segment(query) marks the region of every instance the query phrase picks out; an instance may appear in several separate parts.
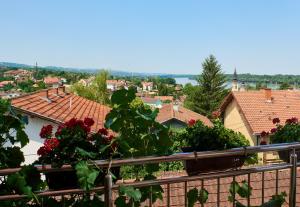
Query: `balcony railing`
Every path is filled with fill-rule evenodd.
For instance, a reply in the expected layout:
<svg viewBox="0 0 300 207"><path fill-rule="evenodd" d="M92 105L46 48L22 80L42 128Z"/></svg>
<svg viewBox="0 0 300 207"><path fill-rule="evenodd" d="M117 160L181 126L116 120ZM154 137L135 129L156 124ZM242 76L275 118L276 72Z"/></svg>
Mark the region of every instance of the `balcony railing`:
<svg viewBox="0 0 300 207"><path fill-rule="evenodd" d="M187 193L192 182L197 182L196 185L204 186L206 182L210 182L209 186L213 186L216 191L212 193L215 199L209 203L204 204L210 206L224 206L225 200L221 198L224 193L222 179L229 178L234 182L240 175L251 185L254 181L251 180L253 174L260 174L260 179L258 183L260 187L256 187L259 192L254 195L256 206L258 198L261 204L265 202L268 195L264 194L271 189L265 185L267 183L274 182L271 188L275 190L274 194L278 194L283 189L280 183L283 179L288 181L288 183L284 182L284 188L288 187L287 194L288 194L287 205L291 207L300 206L300 193L297 197L297 149L300 149L300 143L288 143L284 144L267 145L239 148L222 151L213 151L189 153L178 153L168 156L154 156L126 159L114 159L111 163L107 160L95 161L100 168L107 167L111 164L111 167L130 165L139 165L153 163L180 161L196 159L213 158L236 155L247 155L255 153L280 151L287 150L291 151L290 159L290 163L281 163L265 165L251 166L239 169L228 171L207 173L194 176L189 176L185 175L179 176L175 176L153 180L148 180L113 184L112 177L109 173L105 177L105 185L93 188L90 192L103 192L106 207L113 207L114 192L119 189L119 185L127 186L142 187L160 185L164 187L164 198L163 202L153 203L150 196L147 206L175 206L173 200L182 197L183 203L176 204L179 206L188 206ZM48 190L35 193L41 197L50 196L50 197L74 194L82 194L87 192L81 189L69 189L65 190ZM66 165L55 169L48 165L43 166L36 166L41 173L49 172L68 171L72 170L72 166ZM0 201L7 200L14 200L26 198L26 195L0 195ZM11 169L0 169L0 177L14 173L20 170L18 167ZM178 195L174 198L171 194L176 191L171 186L176 184L180 184L179 188L183 191L183 195ZM253 199L250 195L245 202L247 206L253 205ZM281 179L279 175L282 170L288 171L289 175ZM273 178L270 180L265 180L265 176L267 172L272 172ZM232 206L235 206L235 202L233 202Z"/></svg>

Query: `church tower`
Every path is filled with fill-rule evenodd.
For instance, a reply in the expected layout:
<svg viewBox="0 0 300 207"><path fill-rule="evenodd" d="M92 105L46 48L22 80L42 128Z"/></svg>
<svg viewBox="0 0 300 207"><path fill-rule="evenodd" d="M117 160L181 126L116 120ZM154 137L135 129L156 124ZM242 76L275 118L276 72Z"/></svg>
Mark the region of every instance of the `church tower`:
<svg viewBox="0 0 300 207"><path fill-rule="evenodd" d="M238 82L237 74L236 69L237 68L235 68L233 76L232 85L232 89L230 90L235 91L239 91Z"/></svg>

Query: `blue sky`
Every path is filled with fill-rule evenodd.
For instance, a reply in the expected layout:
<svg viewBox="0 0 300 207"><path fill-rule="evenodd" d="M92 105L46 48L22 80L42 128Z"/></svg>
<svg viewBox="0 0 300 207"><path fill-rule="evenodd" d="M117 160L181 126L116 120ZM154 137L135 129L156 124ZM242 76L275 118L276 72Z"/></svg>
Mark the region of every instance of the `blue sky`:
<svg viewBox="0 0 300 207"><path fill-rule="evenodd" d="M199 74L201 70L201 62L210 54L214 54L222 65L223 69L226 73L232 73L236 66L238 73L275 74L279 73L288 74L300 74L300 1L264 0L241 1L237 0L185 0L113 0L109 1L91 0L87 1L81 0L28 0L24 1L16 0L1 0L0 5L0 61L6 61L30 64L37 62L43 66L51 65L76 67L101 68L139 72L183 73Z"/></svg>

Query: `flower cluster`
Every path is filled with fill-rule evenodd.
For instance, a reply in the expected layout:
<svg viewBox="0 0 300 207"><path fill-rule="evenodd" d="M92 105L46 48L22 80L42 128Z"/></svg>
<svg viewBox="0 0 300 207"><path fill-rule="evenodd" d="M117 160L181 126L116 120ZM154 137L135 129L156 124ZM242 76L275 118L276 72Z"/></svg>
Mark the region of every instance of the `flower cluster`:
<svg viewBox="0 0 300 207"><path fill-rule="evenodd" d="M298 118L294 117L291 118L286 120L286 124L298 124Z"/></svg>
<svg viewBox="0 0 300 207"><path fill-rule="evenodd" d="M40 147L38 151L37 152L38 155L43 156L47 155L49 153L57 147L59 146L59 140L56 138L49 138L51 139L46 139L44 142L44 146Z"/></svg>
<svg viewBox="0 0 300 207"><path fill-rule="evenodd" d="M51 125L45 125L47 126L43 126L40 132L40 137L43 138L50 138L52 135L53 126Z"/></svg>
<svg viewBox="0 0 300 207"><path fill-rule="evenodd" d="M195 125L196 121L194 119L190 119L188 122L188 126L193 127L191 126Z"/></svg>

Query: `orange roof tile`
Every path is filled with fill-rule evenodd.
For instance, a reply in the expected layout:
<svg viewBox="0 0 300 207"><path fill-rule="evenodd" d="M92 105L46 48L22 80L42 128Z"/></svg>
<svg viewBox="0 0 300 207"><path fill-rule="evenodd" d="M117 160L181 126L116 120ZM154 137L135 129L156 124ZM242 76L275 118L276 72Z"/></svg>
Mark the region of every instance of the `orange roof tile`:
<svg viewBox="0 0 300 207"><path fill-rule="evenodd" d="M47 84L56 84L61 82L61 79L57 77L45 77L44 79L44 83Z"/></svg>
<svg viewBox="0 0 300 207"><path fill-rule="evenodd" d="M201 120L204 124L208 126L212 126L213 125L211 121L206 117L181 106L175 106L172 104L165 104L159 110L158 116L157 116L156 120L161 123L163 123L167 121L172 119L176 119L183 122L188 123L188 121L192 119L197 120ZM176 107L178 107L178 110L176 110Z"/></svg>
<svg viewBox="0 0 300 207"><path fill-rule="evenodd" d="M225 99L221 105L220 109L223 113L230 102L235 99L242 114L248 123L253 133L259 133L263 131L268 131L274 127L272 120L278 117L282 123L285 123L285 120L289 118L294 117L300 118L300 91L292 90L272 90L270 96L271 94L271 99L267 100L266 95L268 94L263 90L258 91L243 91L231 92Z"/></svg>
<svg viewBox="0 0 300 207"><path fill-rule="evenodd" d="M158 99L162 101L173 101L173 96L154 96L155 99Z"/></svg>
<svg viewBox="0 0 300 207"><path fill-rule="evenodd" d="M55 123L63 123L73 118L82 119L86 117L93 118L95 123L92 127L92 131L96 131L104 126L105 118L108 113L109 113L110 109L109 107L73 94L64 93L62 89L48 89L48 100L46 97L46 90L39 91L12 99L12 106L17 110L21 112L37 116L43 119L51 121Z"/></svg>

